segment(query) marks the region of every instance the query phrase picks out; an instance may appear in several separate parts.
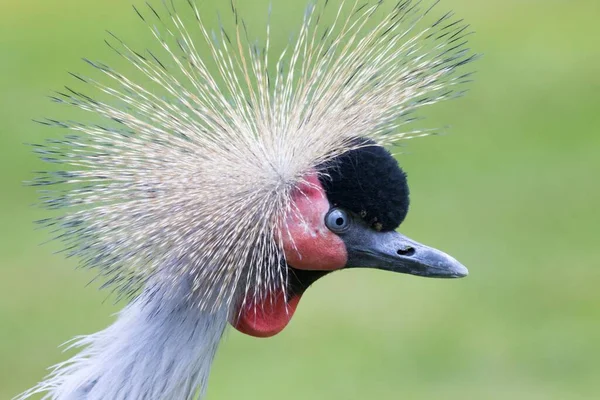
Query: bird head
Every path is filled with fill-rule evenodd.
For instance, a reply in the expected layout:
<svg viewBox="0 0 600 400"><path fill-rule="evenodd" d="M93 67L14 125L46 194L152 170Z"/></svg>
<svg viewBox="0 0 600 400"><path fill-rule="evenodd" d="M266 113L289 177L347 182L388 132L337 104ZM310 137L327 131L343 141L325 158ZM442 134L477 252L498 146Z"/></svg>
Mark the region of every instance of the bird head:
<svg viewBox="0 0 600 400"><path fill-rule="evenodd" d="M269 337L281 332L289 323L304 292L317 280L333 271L351 268L370 268L425 277L442 278L459 278L467 275L469 270L448 254L415 241L396 231L406 217L409 206L409 192L406 175L392 155L385 149L369 140L361 139L356 142L359 146L310 171L303 178L292 193L293 208L297 212L289 213L280 230L287 232L281 239L289 280L287 287L256 300L245 299L241 311L231 323L241 332L258 337Z"/></svg>
<svg viewBox="0 0 600 400"><path fill-rule="evenodd" d="M149 3L146 11L134 9L156 40L154 49L136 50L112 33L106 43L132 66L124 73L101 62L84 59L93 68L89 75L71 74L84 89L66 87L50 97L54 102L92 113L91 123L45 119L38 122L70 132L33 147L44 161L62 166L38 173L32 184L43 187L41 201L54 215L39 222L63 242L66 255L77 258L121 298L132 300L112 327L74 342L85 350L55 368L47 379L22 396L47 392L46 398L193 399L196 387L204 389L215 351L228 322L243 333L258 337L274 336L287 326L308 286L331 272L352 268L371 268L426 277L456 278L467 275L467 269L447 254L417 242L397 232L409 209L409 192L405 173L384 146L398 145L400 141L429 134L430 130L406 129L422 107L462 95L460 87L471 79L464 67L476 58L467 46L468 27L450 12L436 16L428 2L404 0L389 5L382 1L340 1L339 7L311 1L289 46L274 56L270 24L263 44L252 39L234 0L231 4L233 28L228 34L224 23L215 32L204 23L206 12L192 1L181 1L182 9L164 1L162 14Z"/></svg>

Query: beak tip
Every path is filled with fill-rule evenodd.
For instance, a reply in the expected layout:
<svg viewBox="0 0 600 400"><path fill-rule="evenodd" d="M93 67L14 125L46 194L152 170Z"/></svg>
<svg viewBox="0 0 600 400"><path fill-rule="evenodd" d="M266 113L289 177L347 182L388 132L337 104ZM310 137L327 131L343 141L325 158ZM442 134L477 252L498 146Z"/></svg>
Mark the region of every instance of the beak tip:
<svg viewBox="0 0 600 400"><path fill-rule="evenodd" d="M448 276L451 278L463 278L468 276L469 274L469 270L463 265L459 262L454 259L452 259L452 261L451 266L447 267Z"/></svg>
<svg viewBox="0 0 600 400"><path fill-rule="evenodd" d="M456 277L459 278L463 278L468 276L469 274L469 272L467 268L463 266L460 267L462 268L459 268L456 274Z"/></svg>
<svg viewBox="0 0 600 400"><path fill-rule="evenodd" d="M469 270L461 263L451 256L445 253L439 252L436 249L437 256L441 258L440 262L437 264L435 269L438 277L444 278L449 278L454 279L467 277L469 274Z"/></svg>

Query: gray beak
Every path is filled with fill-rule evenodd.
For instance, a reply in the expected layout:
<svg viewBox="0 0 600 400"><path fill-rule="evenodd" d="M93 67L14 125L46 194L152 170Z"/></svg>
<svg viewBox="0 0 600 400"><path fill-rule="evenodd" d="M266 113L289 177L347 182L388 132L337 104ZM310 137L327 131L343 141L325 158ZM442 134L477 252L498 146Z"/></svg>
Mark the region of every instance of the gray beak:
<svg viewBox="0 0 600 400"><path fill-rule="evenodd" d="M387 232L379 232L359 224L342 236L346 245L348 256L347 267L373 268L425 277L440 278L460 278L468 275L468 269L451 256L441 251L419 243L395 231Z"/></svg>

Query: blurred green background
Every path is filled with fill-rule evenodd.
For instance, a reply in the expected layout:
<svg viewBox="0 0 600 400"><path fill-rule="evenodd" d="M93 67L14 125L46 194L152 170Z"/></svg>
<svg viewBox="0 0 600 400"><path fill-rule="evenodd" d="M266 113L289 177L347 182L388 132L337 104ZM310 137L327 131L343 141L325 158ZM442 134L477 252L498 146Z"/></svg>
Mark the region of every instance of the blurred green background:
<svg viewBox="0 0 600 400"><path fill-rule="evenodd" d="M401 230L409 236L448 251L471 269L470 278L458 281L427 280L372 271L343 271L318 282L305 297L290 327L273 339L259 340L231 331L223 343L214 366L207 399L600 399L600 184L600 1L508 0L481 1L444 0L438 12L451 9L471 23L476 33L471 46L485 55L474 67L478 72L467 97L426 110L426 127L451 124L450 135L410 141L400 162L408 172L412 190L412 209ZM34 0L0 1L0 399L8 399L41 379L47 367L65 358L56 347L74 335L93 332L107 326L118 306L93 286L85 288L92 275L75 269L75 262L52 254L55 245L40 246L48 232L35 230L32 221L46 214L30 206L37 198L34 190L21 185L36 170L45 168L22 142L39 142L52 131L29 121L34 118L69 115L69 110L58 110L44 96L72 81L66 71L88 71L79 57L115 60L103 44L104 28L131 37L144 29L132 12L128 1ZM287 31L299 21L306 0L272 1L278 34L274 46L280 49L287 41ZM264 21L268 2L238 2L247 19Z"/></svg>

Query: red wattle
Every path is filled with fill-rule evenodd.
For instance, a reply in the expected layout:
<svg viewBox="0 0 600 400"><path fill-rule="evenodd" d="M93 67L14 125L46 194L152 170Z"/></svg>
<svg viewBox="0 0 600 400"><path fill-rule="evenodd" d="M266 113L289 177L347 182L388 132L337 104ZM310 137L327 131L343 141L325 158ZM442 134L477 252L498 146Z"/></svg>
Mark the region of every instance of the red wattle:
<svg viewBox="0 0 600 400"><path fill-rule="evenodd" d="M237 321L232 325L238 330L243 333L256 337L265 338L273 336L282 331L289 323L296 309L302 295L295 295L285 301L283 291L278 291L258 303L249 303L244 306Z"/></svg>

